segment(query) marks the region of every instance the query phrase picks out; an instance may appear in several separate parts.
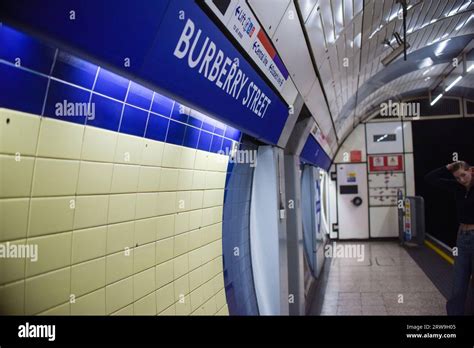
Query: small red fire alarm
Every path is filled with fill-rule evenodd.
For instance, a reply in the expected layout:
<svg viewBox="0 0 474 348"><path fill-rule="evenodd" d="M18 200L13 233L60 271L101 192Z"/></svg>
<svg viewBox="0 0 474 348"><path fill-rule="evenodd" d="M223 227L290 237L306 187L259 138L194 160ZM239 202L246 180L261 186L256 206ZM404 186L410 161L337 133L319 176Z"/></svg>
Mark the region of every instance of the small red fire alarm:
<svg viewBox="0 0 474 348"><path fill-rule="evenodd" d="M353 162L361 162L362 160L362 154L360 150L354 150L350 151L350 161Z"/></svg>

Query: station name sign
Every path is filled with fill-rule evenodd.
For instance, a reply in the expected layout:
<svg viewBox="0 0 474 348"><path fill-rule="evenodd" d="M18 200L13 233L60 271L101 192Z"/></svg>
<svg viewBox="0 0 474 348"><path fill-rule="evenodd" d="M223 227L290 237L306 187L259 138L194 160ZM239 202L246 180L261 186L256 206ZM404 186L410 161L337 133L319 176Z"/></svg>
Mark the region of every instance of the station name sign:
<svg viewBox="0 0 474 348"><path fill-rule="evenodd" d="M264 118L271 102L270 98L264 93L254 81L249 81L249 78L243 70L239 68L239 59L233 59L225 54L221 49L217 47L214 41L208 37L203 38L201 29L197 27L193 20L188 18L182 32L174 51L174 56L187 62L188 67L204 77L210 82L247 108L259 117Z"/></svg>
<svg viewBox="0 0 474 348"><path fill-rule="evenodd" d="M266 82L200 7L193 1L171 1L162 22L153 47L142 68L142 73L151 76L155 84L172 93L178 101L234 127L266 143L277 144L288 117L289 110L287 105L283 100Z"/></svg>

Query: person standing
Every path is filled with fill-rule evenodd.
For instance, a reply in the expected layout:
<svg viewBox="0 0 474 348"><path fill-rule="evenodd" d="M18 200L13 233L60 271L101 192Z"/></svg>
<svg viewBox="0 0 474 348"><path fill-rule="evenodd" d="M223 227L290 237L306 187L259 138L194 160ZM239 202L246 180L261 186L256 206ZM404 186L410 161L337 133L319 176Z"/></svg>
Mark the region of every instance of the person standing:
<svg viewBox="0 0 474 348"><path fill-rule="evenodd" d="M436 169L430 172L425 176L425 180L432 185L442 188L454 193L456 203L457 219L459 226L456 243L457 251L455 255L454 272L452 294L446 305L447 315L464 315L466 301L470 278L473 273L474 249L474 168L469 166L465 161L457 161Z"/></svg>

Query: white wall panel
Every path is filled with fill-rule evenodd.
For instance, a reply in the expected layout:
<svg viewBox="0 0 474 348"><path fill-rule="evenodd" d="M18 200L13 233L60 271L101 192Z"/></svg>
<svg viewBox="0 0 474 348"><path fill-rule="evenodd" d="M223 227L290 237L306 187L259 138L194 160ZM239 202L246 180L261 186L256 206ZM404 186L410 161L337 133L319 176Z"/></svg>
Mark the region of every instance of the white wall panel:
<svg viewBox="0 0 474 348"><path fill-rule="evenodd" d="M337 164L337 194L339 237L341 239L364 239L369 238L368 198L366 163L354 163L350 164ZM357 194L341 194L340 189L341 185L357 185ZM356 197L362 198L362 204L356 207L351 201Z"/></svg>
<svg viewBox="0 0 474 348"><path fill-rule="evenodd" d="M412 123L410 122L403 122L404 144L405 152L413 152L413 147L412 128Z"/></svg>
<svg viewBox="0 0 474 348"><path fill-rule="evenodd" d="M335 162L347 162L345 159L344 153L347 153L350 157L350 151L355 150L360 150L362 154L361 162L366 162L366 156L365 133L365 128L363 124L359 124L354 130L348 137L341 146L335 158Z"/></svg>
<svg viewBox="0 0 474 348"><path fill-rule="evenodd" d="M384 187L387 188L396 188L404 186L404 177L403 173L380 172L378 173L369 173L369 183L370 183L369 187L378 188Z"/></svg>
<svg viewBox="0 0 474 348"><path fill-rule="evenodd" d="M402 127L401 122L384 122L380 123L366 123L367 131L367 150L369 154L374 153L399 153L403 152ZM374 135L383 135L386 134L396 134L396 141L380 141L378 142L374 141Z"/></svg>
<svg viewBox="0 0 474 348"><path fill-rule="evenodd" d="M337 232L332 232L332 226L338 222L337 201L337 184L335 180L331 180L329 174L328 181L329 193L328 197L329 209L329 232L330 238L337 238ZM336 171L335 165L332 165L329 173Z"/></svg>
<svg viewBox="0 0 474 348"><path fill-rule="evenodd" d="M398 237L398 216L397 207L370 207L370 231L371 237L375 238L380 237Z"/></svg>
<svg viewBox="0 0 474 348"><path fill-rule="evenodd" d="M414 158L413 154L405 154L405 161L406 181L406 185L407 195L409 196L413 196L415 195L415 191L414 164Z"/></svg>

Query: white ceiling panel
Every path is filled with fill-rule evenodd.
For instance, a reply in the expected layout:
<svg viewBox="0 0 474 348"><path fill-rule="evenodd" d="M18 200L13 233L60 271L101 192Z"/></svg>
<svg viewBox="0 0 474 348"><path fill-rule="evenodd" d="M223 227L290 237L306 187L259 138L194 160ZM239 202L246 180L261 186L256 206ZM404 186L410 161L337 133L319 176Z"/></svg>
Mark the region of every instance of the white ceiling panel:
<svg viewBox="0 0 474 348"><path fill-rule="evenodd" d="M272 38L277 28L279 23L291 1L292 0L248 0L248 2L266 31L270 38Z"/></svg>
<svg viewBox="0 0 474 348"><path fill-rule="evenodd" d="M315 42L312 46L312 52L319 70L323 64L323 63L327 61L326 56L326 51L327 51L321 17L321 13L315 9L308 18L305 24L308 36L311 42Z"/></svg>
<svg viewBox="0 0 474 348"><path fill-rule="evenodd" d="M332 10L334 26L335 31L336 39L337 40L344 28L344 24L343 5L343 0L332 0L330 2L332 6Z"/></svg>
<svg viewBox="0 0 474 348"><path fill-rule="evenodd" d="M294 84L291 79L288 79L283 88L281 92L282 95L284 99L289 105L293 105L297 97L298 93L298 92Z"/></svg>
<svg viewBox="0 0 474 348"><path fill-rule="evenodd" d="M332 128L332 124L331 117L329 110L325 101L322 89L318 80L316 80L308 96L304 98L306 104L309 110L312 114L319 126L324 135L326 135L330 132Z"/></svg>
<svg viewBox="0 0 474 348"><path fill-rule="evenodd" d="M398 32L403 38L403 21L398 17L402 10L401 4L394 0L248 0L288 69L297 91L302 95L309 109L322 131L327 134L329 146L337 148L336 133L339 140L344 137L380 102L392 98L399 98L402 94L419 89L428 89L444 70L444 64L403 75L388 83L377 86L365 85L374 81L372 77L386 68L380 61L394 49L383 43L387 39L393 47L398 46L393 33ZM474 34L474 0L408 0L407 28L408 54L433 44L434 54L441 54L449 39L463 35ZM370 87L372 92L363 100L359 100L358 89ZM295 1L297 3L306 33L306 38L296 15ZM459 86L468 86L474 79L470 76L460 81ZM289 86L285 99L294 98L296 91ZM316 78L315 68L309 52L312 54L320 79ZM355 107L348 111L348 101L354 102ZM348 66L344 66L346 57Z"/></svg>
<svg viewBox="0 0 474 348"><path fill-rule="evenodd" d="M319 4L319 0L299 0L299 5L303 20L303 22L306 22L314 10L315 12L318 2Z"/></svg>
<svg viewBox="0 0 474 348"><path fill-rule="evenodd" d="M313 84L316 79L316 75L301 26L296 13L296 9L294 3L290 3L282 18L274 35L273 40L274 44L287 68L298 90L303 97L307 96Z"/></svg>

